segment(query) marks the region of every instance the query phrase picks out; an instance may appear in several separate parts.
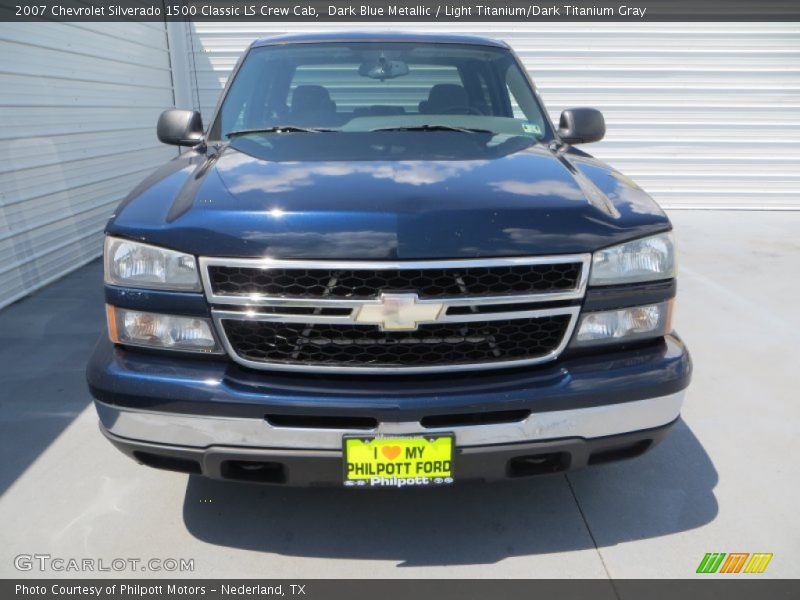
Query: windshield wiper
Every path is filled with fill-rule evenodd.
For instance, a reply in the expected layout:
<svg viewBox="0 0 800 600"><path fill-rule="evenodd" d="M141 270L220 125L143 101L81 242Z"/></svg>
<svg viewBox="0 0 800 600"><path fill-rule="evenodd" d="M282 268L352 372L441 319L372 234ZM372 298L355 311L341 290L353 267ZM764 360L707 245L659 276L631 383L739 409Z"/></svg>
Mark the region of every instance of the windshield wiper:
<svg viewBox="0 0 800 600"><path fill-rule="evenodd" d="M323 133L336 131L335 129L304 127L288 125L282 125L265 128L257 128L237 130L227 133L227 137L231 138L244 135L264 133Z"/></svg>
<svg viewBox="0 0 800 600"><path fill-rule="evenodd" d="M427 125L411 126L403 126L380 128L369 130L375 132L409 131L451 131L465 133L488 133L493 134L494 132L484 129L442 125Z"/></svg>

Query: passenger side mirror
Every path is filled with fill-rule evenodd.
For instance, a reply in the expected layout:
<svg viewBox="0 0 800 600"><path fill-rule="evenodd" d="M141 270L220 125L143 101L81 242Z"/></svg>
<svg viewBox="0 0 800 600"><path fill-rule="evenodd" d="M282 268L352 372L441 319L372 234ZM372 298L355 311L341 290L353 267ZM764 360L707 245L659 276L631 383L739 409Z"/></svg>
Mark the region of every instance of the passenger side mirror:
<svg viewBox="0 0 800 600"><path fill-rule="evenodd" d="M598 141L604 137L606 129L603 114L599 111L592 108L571 108L565 110L561 113L558 134L562 141L569 144L588 143Z"/></svg>
<svg viewBox="0 0 800 600"><path fill-rule="evenodd" d="M203 127L200 113L195 111L176 109L170 109L161 113L157 126L157 137L162 143L180 146L195 146L203 140Z"/></svg>

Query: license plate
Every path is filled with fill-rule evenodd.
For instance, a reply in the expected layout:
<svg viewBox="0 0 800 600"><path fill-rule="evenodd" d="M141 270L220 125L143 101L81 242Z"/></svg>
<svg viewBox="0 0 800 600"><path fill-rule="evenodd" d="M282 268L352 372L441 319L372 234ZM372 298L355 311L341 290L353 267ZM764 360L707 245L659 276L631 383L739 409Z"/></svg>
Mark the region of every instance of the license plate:
<svg viewBox="0 0 800 600"><path fill-rule="evenodd" d="M367 437L357 436L346 436L343 440L344 474L344 484L349 487L396 487L453 484L453 457L454 439L451 433L425 436Z"/></svg>

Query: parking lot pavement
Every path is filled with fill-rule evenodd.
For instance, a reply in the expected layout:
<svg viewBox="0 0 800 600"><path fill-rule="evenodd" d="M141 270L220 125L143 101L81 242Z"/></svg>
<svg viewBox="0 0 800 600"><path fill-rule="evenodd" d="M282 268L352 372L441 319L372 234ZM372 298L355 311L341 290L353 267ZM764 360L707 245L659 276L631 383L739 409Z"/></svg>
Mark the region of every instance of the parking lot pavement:
<svg viewBox="0 0 800 600"><path fill-rule="evenodd" d="M796 303L800 293L800 213L699 212L673 212L680 252L680 274L676 326L692 352L696 369L681 422L663 444L642 458L572 473L497 485L362 493L341 489L282 489L212 481L140 467L113 449L100 435L83 378L83 364L103 327L101 269L97 261L0 312L0 452L0 577L40 575L15 571L13 558L20 554L45 554L67 558L194 559L194 577L688 577L706 552L774 552L765 576L797 577L796 557L800 548L797 514L800 464L800 363L797 352L800 324ZM122 572L118 576L169 576L177 573ZM82 574L50 572L44 576L74 576Z"/></svg>

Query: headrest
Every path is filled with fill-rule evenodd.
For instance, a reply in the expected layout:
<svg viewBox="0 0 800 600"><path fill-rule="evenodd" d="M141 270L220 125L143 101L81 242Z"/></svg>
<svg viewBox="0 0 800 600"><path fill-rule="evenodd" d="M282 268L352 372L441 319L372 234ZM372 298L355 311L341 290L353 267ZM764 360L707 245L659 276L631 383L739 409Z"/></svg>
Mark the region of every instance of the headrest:
<svg viewBox="0 0 800 600"><path fill-rule="evenodd" d="M291 107L293 112L335 111L335 103L332 102L328 91L325 87L317 85L301 85L296 88L292 94Z"/></svg>
<svg viewBox="0 0 800 600"><path fill-rule="evenodd" d="M449 109L467 107L469 106L469 97L464 87L456 84L436 84L430 89L428 100L420 103L419 107L421 112L428 113L439 113Z"/></svg>

